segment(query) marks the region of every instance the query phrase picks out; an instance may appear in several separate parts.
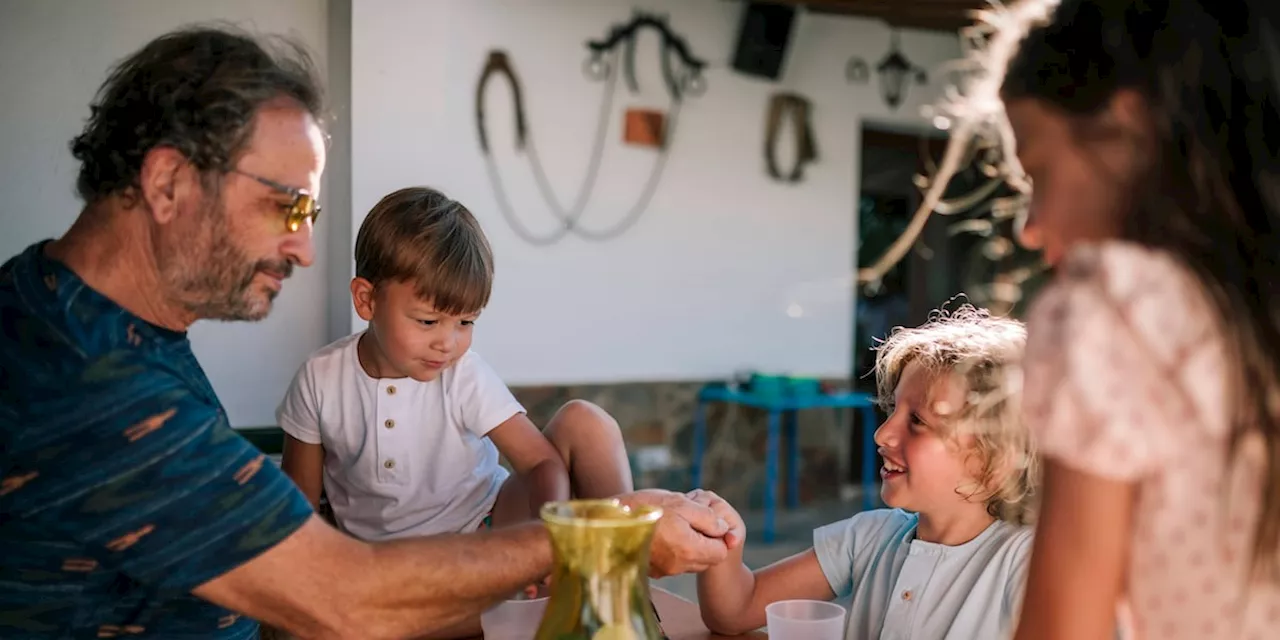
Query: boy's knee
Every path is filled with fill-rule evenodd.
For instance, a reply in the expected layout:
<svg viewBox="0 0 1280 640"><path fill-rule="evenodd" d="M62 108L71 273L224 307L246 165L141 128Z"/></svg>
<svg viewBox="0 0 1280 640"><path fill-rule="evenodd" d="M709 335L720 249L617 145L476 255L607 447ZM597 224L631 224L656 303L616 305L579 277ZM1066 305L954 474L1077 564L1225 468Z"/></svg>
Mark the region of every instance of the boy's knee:
<svg viewBox="0 0 1280 640"><path fill-rule="evenodd" d="M548 426L548 431L558 432L562 436L620 436L620 428L616 420L598 405L585 400L575 399L564 404L552 419Z"/></svg>

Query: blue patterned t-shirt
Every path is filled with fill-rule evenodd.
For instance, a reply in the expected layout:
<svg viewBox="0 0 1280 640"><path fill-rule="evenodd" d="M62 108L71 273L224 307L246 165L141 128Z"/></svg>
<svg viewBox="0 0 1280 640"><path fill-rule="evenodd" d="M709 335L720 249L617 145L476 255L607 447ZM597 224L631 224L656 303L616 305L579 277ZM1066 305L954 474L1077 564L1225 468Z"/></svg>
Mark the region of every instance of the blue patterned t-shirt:
<svg viewBox="0 0 1280 640"><path fill-rule="evenodd" d="M230 427L222 407L191 350L186 335L148 324L92 289L64 265L45 257L42 241L0 267L0 639L88 638L241 639L258 637L258 623L189 595L192 589L254 558L291 534L312 514L311 506L285 475Z"/></svg>

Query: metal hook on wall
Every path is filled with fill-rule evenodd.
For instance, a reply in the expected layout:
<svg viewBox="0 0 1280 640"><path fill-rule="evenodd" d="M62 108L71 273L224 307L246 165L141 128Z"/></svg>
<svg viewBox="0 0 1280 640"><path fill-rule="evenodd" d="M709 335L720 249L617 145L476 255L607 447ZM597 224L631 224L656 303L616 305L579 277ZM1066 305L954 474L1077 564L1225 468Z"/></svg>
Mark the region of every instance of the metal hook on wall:
<svg viewBox="0 0 1280 640"><path fill-rule="evenodd" d="M583 74L591 80L604 83L591 154L586 173L568 207L559 198L549 180L524 113L525 106L520 87L509 57L500 50L491 51L477 86L475 108L479 142L499 210L517 236L534 246L550 246L572 233L590 241L605 241L619 236L635 225L646 210L661 180L668 156L669 140L673 137L683 96L701 94L707 88L702 72L707 63L692 55L684 40L667 26L665 17L636 14L629 23L612 27L606 39L587 42L589 54L582 67ZM655 127L650 120L641 122L651 138L657 138L655 161L638 197L618 222L605 229L592 229L580 224L598 177L618 75L625 74L633 92L638 90L634 72L634 39L641 28L655 28L663 38L660 62L671 100L669 115ZM493 75L505 75L511 84L516 115L516 148L526 152L539 191L549 210L560 224L544 236L533 233L519 220L490 150L485 124L485 85Z"/></svg>
<svg viewBox="0 0 1280 640"><path fill-rule="evenodd" d="M661 67L668 92L674 100L679 100L686 94L694 96L701 95L705 90L706 84L702 74L706 62L692 55L684 39L669 28L665 17L638 11L628 23L613 27L604 39L589 41L586 45L590 53L584 68L587 77L593 80L603 79L608 73L605 55L620 44L624 44L622 65L627 84L632 93L637 93L639 88L635 73L635 40L639 31L645 28L657 30L661 36L662 50L660 57ZM673 53L678 60L672 60Z"/></svg>

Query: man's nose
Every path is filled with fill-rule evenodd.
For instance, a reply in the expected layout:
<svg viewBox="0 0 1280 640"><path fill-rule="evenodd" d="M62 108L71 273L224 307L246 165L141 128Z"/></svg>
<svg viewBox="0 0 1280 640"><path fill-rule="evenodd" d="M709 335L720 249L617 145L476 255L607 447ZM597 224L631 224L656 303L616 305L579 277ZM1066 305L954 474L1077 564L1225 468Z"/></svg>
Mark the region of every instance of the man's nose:
<svg viewBox="0 0 1280 640"><path fill-rule="evenodd" d="M314 223L308 218L297 231L288 234L283 249L288 260L303 267L310 267L314 262L315 255L314 236Z"/></svg>

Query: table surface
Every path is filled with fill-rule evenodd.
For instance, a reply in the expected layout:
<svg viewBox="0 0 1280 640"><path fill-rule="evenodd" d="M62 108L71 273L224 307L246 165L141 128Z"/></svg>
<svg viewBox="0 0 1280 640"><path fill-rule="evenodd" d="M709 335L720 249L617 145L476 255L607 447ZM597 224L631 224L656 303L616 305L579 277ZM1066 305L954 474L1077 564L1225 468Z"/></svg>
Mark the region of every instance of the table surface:
<svg viewBox="0 0 1280 640"><path fill-rule="evenodd" d="M671 640L709 640L735 638L766 639L768 634L759 631L739 636L724 636L711 633L702 622L700 612L697 605L676 595L656 587L651 587L651 596L660 616L663 633Z"/></svg>
<svg viewBox="0 0 1280 640"><path fill-rule="evenodd" d="M668 640L703 640L766 639L768 634L758 631L739 636L724 636L711 633L703 623L697 605L674 594L651 585L651 597L661 619L661 627Z"/></svg>

